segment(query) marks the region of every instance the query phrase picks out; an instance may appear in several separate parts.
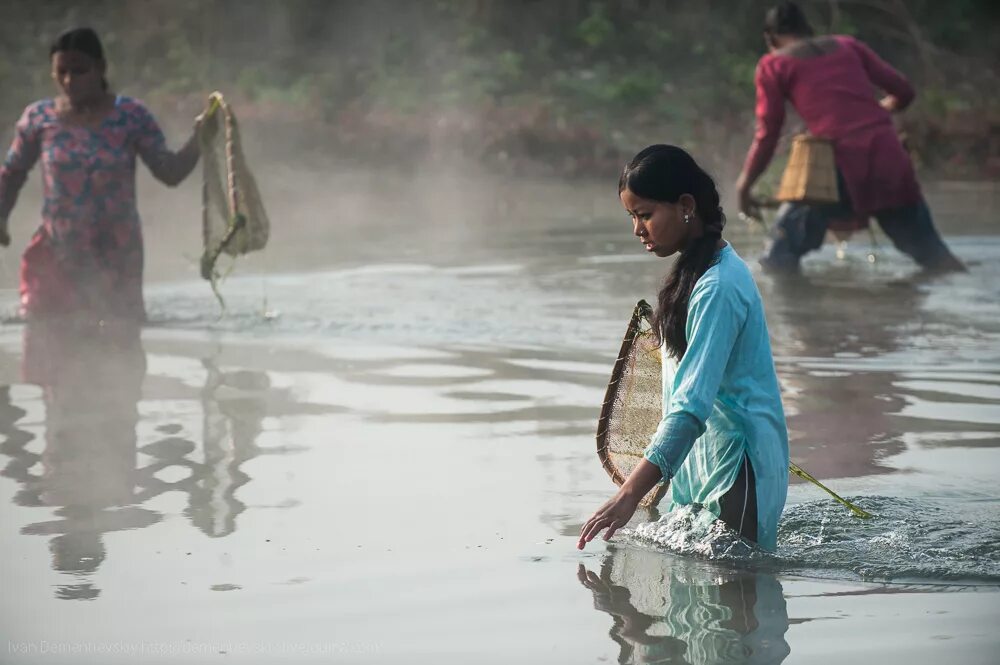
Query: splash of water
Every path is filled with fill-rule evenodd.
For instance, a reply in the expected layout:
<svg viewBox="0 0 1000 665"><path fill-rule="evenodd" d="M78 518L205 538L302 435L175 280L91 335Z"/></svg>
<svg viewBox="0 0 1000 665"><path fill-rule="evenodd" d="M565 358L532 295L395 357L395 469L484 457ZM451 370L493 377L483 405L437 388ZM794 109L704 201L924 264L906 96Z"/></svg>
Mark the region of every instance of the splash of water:
<svg viewBox="0 0 1000 665"><path fill-rule="evenodd" d="M932 500L874 496L861 499L861 506L877 515L873 520L855 520L843 510L826 502L808 502L787 508L779 525L779 547L777 558L782 568L849 572L864 580L920 580L1000 582L1000 521L992 510L974 502L943 503Z"/></svg>
<svg viewBox="0 0 1000 665"><path fill-rule="evenodd" d="M958 510L952 501L946 505L932 500L871 496L851 499L877 516L871 520L859 520L841 507L828 501L807 502L786 508L779 526L778 552L768 553L742 539L701 506L686 506L666 514L657 521L622 530L622 538L627 544L741 566L749 565L777 573L878 582L940 582L1000 586L1000 520L985 507L970 502Z"/></svg>
<svg viewBox="0 0 1000 665"><path fill-rule="evenodd" d="M691 555L711 560L745 561L761 555L762 551L727 527L707 510L698 505L681 507L665 515L655 522L644 523L635 528L622 531L623 537L639 544L651 546L678 554Z"/></svg>

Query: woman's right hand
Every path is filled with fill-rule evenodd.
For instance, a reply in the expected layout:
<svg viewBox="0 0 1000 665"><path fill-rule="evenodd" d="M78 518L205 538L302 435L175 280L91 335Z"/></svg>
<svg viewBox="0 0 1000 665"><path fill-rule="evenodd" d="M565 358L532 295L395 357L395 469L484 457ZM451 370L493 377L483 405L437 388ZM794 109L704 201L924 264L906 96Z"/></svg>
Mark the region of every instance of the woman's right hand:
<svg viewBox="0 0 1000 665"><path fill-rule="evenodd" d="M633 515L642 499L662 478L661 469L645 458L637 464L614 497L608 501L583 525L577 547L582 550L586 545L603 530L607 529L604 539L609 540L619 528L626 525Z"/></svg>
<svg viewBox="0 0 1000 665"><path fill-rule="evenodd" d="M213 121L215 113L219 113L221 96L218 92L209 96L205 110L195 117L194 132L195 136L204 135L205 139L209 141L213 139L218 130L219 123Z"/></svg>
<svg viewBox="0 0 1000 665"><path fill-rule="evenodd" d="M879 103L881 107L890 113L894 113L899 111L899 99L892 95L886 95L881 99Z"/></svg>
<svg viewBox="0 0 1000 665"><path fill-rule="evenodd" d="M583 525L577 547L582 550L586 545L603 530L607 529L604 539L609 541L617 530L628 523L638 507L641 495L635 496L624 487L612 498L608 501Z"/></svg>
<svg viewBox="0 0 1000 665"><path fill-rule="evenodd" d="M754 219L762 219L760 202L755 199L751 193L749 187L739 187L737 193L739 213L744 216Z"/></svg>

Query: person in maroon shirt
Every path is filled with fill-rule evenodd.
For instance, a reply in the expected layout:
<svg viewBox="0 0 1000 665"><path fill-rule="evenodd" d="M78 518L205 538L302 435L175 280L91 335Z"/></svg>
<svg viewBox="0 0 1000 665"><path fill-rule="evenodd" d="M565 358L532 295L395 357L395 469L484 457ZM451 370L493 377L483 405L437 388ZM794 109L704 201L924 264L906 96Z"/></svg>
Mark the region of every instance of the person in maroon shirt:
<svg viewBox="0 0 1000 665"><path fill-rule="evenodd" d="M816 36L800 8L794 2L784 2L767 11L764 34L770 52L761 57L756 70L756 133L736 185L742 213L758 214L750 190L772 159L784 119L786 99L794 107L812 135L832 140L841 201L820 206L789 202L780 207L761 265L771 271L798 271L802 255L820 247L828 228L865 227L872 215L895 246L929 271L965 270L963 264L949 251L936 230L917 181L912 162L897 135L891 114L905 109L916 96L910 83L862 42L848 36ZM887 94L877 101L876 88Z"/></svg>

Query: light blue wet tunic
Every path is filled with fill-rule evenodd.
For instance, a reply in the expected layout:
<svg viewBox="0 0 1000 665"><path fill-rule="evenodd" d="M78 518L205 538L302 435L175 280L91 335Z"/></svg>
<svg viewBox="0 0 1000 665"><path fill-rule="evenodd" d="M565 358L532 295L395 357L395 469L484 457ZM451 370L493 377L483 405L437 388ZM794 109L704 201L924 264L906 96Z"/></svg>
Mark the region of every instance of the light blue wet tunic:
<svg viewBox="0 0 1000 665"><path fill-rule="evenodd" d="M776 550L777 526L787 495L789 456L786 425L761 297L747 265L729 244L719 251L716 261L697 282L690 297L686 333L689 347L680 362L663 352L663 418L644 455L661 469L664 480L670 480L670 508L698 503L707 508L707 518L720 516L720 500L736 480L745 454L749 459L755 477L758 518L758 545L769 550Z"/></svg>

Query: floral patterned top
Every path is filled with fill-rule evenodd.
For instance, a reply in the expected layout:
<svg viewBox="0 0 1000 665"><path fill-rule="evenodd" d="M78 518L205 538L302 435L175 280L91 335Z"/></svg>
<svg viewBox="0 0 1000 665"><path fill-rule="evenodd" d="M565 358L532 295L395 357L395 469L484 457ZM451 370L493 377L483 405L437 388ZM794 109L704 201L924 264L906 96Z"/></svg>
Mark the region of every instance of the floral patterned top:
<svg viewBox="0 0 1000 665"><path fill-rule="evenodd" d="M43 194L42 223L24 253L21 270L21 302L24 315L72 313L75 308L129 318L144 318L142 291L143 246L136 200L135 172L137 155L148 165L156 163L167 151L165 136L151 113L137 100L118 95L113 109L96 128L66 123L59 117L54 100L42 100L27 107L17 124L14 140L0 169L0 218L8 215L29 172L37 161L41 161Z"/></svg>

